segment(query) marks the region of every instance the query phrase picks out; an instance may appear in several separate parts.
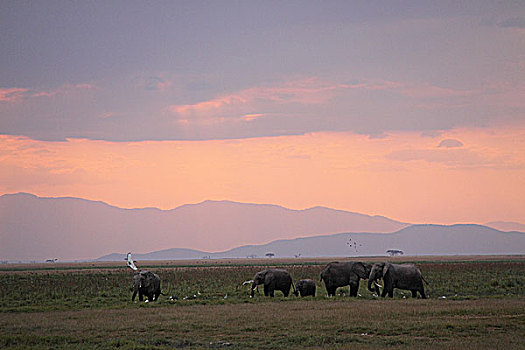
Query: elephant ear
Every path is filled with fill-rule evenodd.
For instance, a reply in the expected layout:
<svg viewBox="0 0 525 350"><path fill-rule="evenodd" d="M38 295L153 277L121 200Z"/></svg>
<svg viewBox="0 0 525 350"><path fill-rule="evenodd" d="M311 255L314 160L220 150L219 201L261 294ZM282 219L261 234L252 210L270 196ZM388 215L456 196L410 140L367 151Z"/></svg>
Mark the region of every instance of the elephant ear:
<svg viewBox="0 0 525 350"><path fill-rule="evenodd" d="M268 284L271 283L271 282L274 277L273 273L269 271L268 270L265 274L264 279L264 284Z"/></svg>
<svg viewBox="0 0 525 350"><path fill-rule="evenodd" d="M369 277L368 276L367 273L366 268L363 263L360 262L354 263L352 267L352 271L358 275L359 277L364 279Z"/></svg>
<svg viewBox="0 0 525 350"><path fill-rule="evenodd" d="M263 271L257 272L255 276L254 277L254 281L258 282L257 283L257 284L261 284L264 283L266 272L267 274L267 270L265 270Z"/></svg>
<svg viewBox="0 0 525 350"><path fill-rule="evenodd" d="M384 263L383 272L383 279L387 274L388 272L391 267L391 264L390 263L386 263L385 265Z"/></svg>

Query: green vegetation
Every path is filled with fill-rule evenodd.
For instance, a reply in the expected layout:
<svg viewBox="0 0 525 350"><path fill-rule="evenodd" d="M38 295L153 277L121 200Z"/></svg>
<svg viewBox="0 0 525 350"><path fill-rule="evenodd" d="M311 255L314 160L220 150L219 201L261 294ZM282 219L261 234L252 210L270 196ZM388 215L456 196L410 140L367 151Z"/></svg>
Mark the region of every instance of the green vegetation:
<svg viewBox="0 0 525 350"><path fill-rule="evenodd" d="M164 293L178 297L174 302L163 296L155 303L131 303L132 271L128 268L93 267L89 269L41 269L0 272L4 284L0 291L0 347L56 349L65 348L86 349L101 348L147 349L249 347L268 349L299 347L320 348L365 348L393 346L401 348L520 348L525 332L525 260L473 261L450 262L426 261L418 263L424 276L430 283L426 288L429 300L411 299L408 291L396 291L394 299L375 299L362 281L358 299L348 297L348 287L340 289L340 296L326 299L324 286L318 282L323 263L284 264L295 280L312 277L318 285L317 296L302 299L294 296L283 298L279 291L274 299L265 298L262 292L253 299L249 299L249 286L241 285L264 266L223 265L193 267L169 266L152 266L148 268L161 276Z"/></svg>

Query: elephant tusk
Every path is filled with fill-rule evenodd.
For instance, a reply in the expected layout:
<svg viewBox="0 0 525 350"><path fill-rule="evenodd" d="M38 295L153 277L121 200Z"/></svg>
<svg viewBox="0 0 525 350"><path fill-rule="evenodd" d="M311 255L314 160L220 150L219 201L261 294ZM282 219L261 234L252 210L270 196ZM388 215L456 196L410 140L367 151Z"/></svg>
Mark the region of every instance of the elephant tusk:
<svg viewBox="0 0 525 350"><path fill-rule="evenodd" d="M245 281L241 284L244 285L250 284L254 282L253 280L249 280Z"/></svg>
<svg viewBox="0 0 525 350"><path fill-rule="evenodd" d="M378 287L383 288L383 286L382 286L376 282L373 283Z"/></svg>

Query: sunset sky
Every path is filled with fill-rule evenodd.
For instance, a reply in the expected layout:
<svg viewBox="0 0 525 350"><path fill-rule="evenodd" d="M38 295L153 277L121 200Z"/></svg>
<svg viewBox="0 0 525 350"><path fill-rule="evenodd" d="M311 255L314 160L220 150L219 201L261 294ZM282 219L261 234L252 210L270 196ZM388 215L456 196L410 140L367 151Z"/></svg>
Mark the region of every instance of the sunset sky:
<svg viewBox="0 0 525 350"><path fill-rule="evenodd" d="M525 7L522 1L344 1L0 1L0 194L26 192L49 197L71 196L103 201L124 208L156 207L166 209L210 199L276 204L298 210L319 205L415 223L484 223L497 220L525 222Z"/></svg>

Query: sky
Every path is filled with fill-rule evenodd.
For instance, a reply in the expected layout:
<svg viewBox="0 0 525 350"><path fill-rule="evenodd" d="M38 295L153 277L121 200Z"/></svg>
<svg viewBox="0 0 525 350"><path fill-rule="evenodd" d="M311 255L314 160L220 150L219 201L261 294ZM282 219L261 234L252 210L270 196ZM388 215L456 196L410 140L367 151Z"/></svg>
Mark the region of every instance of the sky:
<svg viewBox="0 0 525 350"><path fill-rule="evenodd" d="M124 208L156 207L166 209L210 199L275 204L299 210L319 205L416 223L483 223L499 220L525 223L525 6L522 1L441 1L4 1L0 2L0 194L26 192L49 197L72 196L101 201Z"/></svg>

